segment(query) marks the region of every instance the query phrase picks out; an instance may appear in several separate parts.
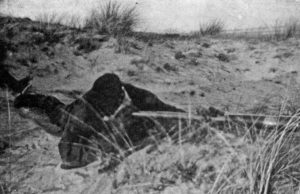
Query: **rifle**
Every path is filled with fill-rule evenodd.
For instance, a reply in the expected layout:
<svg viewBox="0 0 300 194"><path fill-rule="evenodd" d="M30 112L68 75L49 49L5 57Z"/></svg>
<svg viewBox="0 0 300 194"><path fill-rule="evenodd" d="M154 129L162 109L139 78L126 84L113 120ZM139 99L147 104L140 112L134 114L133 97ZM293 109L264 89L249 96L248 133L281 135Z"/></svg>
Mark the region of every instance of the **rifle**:
<svg viewBox="0 0 300 194"><path fill-rule="evenodd" d="M299 121L300 117L296 115L294 116L289 116L281 115L277 116L273 115L253 114L234 113L228 112L224 112L216 116L204 115L195 115L190 113L178 112L153 111L138 111L140 112L136 112L132 113L133 116L140 117L156 118L169 119L177 119L190 120L207 121L214 123L237 122L242 122L246 124L264 126L268 127L277 126L283 126L287 124L291 121ZM298 122L293 122L294 125L295 123L298 127ZM206 118L209 117L208 119Z"/></svg>

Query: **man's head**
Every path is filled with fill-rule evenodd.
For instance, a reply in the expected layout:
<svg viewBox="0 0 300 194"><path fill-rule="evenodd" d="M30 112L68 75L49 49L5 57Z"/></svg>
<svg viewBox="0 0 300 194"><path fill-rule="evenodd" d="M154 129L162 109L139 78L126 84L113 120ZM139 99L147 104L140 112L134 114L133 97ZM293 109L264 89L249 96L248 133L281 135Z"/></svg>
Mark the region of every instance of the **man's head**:
<svg viewBox="0 0 300 194"><path fill-rule="evenodd" d="M94 82L93 86L90 91L89 91L84 95L84 99L100 113L104 116L109 116L114 114L114 113L122 103L123 100L125 96L124 92L122 88L122 83L117 75L109 73L107 73L100 77Z"/></svg>
<svg viewBox="0 0 300 194"><path fill-rule="evenodd" d="M121 91L122 84L118 76L112 73L109 73L105 74L100 77L95 81L91 90L95 92L103 93L107 93L111 94L116 93Z"/></svg>

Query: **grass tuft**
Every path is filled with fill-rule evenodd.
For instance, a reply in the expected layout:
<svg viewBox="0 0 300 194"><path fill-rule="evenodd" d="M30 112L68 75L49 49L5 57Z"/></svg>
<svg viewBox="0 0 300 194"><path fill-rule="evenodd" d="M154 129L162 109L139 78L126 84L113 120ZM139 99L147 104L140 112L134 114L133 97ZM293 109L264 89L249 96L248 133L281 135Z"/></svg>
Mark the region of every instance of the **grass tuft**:
<svg viewBox="0 0 300 194"><path fill-rule="evenodd" d="M224 23L220 20L215 19L210 22L205 24L201 24L200 27L200 35L204 36L209 35L215 35L219 34L223 31L224 27Z"/></svg>
<svg viewBox="0 0 300 194"><path fill-rule="evenodd" d="M114 36L122 35L126 35L130 34L133 30L133 28L137 25L139 20L135 7L128 7L126 8L122 6L119 2L114 1L110 1L98 9L93 10L90 16L86 21L85 27L88 28L96 29L99 33L106 33L110 34Z"/></svg>
<svg viewBox="0 0 300 194"><path fill-rule="evenodd" d="M44 35L43 39L46 41L48 41L50 43L55 43L59 42L60 38L59 31L59 27L62 23L63 19L63 16L59 16L55 14L41 14L34 19L39 22L39 24L36 30Z"/></svg>
<svg viewBox="0 0 300 194"><path fill-rule="evenodd" d="M61 16L58 16L58 15L54 13L50 14L47 14L43 13L45 14L41 14L36 17L35 20L41 23L43 23L47 25L56 24L61 24L64 18L61 14Z"/></svg>
<svg viewBox="0 0 300 194"><path fill-rule="evenodd" d="M276 25L274 26L274 30L273 39L278 41L281 40L286 40L288 39L296 36L300 29L299 26L299 22L296 20L292 20L287 22L282 26L281 27L277 21Z"/></svg>
<svg viewBox="0 0 300 194"><path fill-rule="evenodd" d="M267 130L271 130L267 136L262 134L257 134L254 142L248 144L246 148L241 152L243 150L237 150L237 154L230 154L231 161L236 161L235 164L231 163L223 170L223 174L215 182L214 193L256 193L260 194L277 193L294 193L299 189L300 177L300 173L299 169L300 165L299 150L299 146L297 142L300 139L296 133L296 125L299 121L299 115L295 115L284 128L275 127L272 129L264 129Z"/></svg>

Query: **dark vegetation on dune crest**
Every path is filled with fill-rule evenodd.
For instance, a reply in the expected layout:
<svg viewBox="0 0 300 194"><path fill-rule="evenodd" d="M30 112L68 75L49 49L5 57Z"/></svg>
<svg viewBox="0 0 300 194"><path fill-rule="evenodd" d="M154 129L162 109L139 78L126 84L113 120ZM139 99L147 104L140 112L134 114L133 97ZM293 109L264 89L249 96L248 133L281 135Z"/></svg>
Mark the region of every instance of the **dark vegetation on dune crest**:
<svg viewBox="0 0 300 194"><path fill-rule="evenodd" d="M40 17L40 21L0 16L0 168L0 193L100 193L176 193L228 193L241 194L298 193L300 183L299 124L299 101L286 101L278 107L272 95L283 94L290 85L297 86L289 79L298 76L297 69L277 76L278 68L284 66L292 66L296 59L299 45L297 38L298 29L295 23L274 31L269 37L260 35L247 37L243 34L224 35L224 24L217 20L201 27L197 33L185 34L161 34L137 32L132 31L139 19L133 8L125 8L113 1L92 13L85 26L78 28L61 25L56 17ZM207 102L214 106L222 105L222 110L240 110L250 113L268 113L294 115L286 125L268 127L258 124L253 120L249 123L239 119L228 122L213 122L214 117L224 116L224 112L217 109L207 109L201 105ZM187 117L155 118L150 116L136 117L131 114L137 111L165 111L180 112ZM176 102L184 106L188 105L188 111L184 111L160 100L149 88L153 89L153 84L161 86L161 93L168 94L166 100ZM259 74L264 63L275 63L279 65L267 71L268 78L240 79L258 73L249 66L259 68ZM264 50L274 48L273 56L265 56ZM150 86L147 90L134 84ZM84 84L88 81L94 85ZM291 59L292 63L284 64ZM31 81L32 87L27 87Z"/></svg>

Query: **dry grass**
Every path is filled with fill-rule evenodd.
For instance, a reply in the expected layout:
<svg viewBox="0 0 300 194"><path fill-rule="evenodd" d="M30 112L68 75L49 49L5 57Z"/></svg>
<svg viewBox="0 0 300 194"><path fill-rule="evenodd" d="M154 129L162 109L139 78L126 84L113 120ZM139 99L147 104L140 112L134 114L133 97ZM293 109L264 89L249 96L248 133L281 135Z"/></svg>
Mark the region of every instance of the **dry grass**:
<svg viewBox="0 0 300 194"><path fill-rule="evenodd" d="M112 192L117 193L196 193L243 193L248 194L287 193L294 193L299 190L300 172L299 147L297 142L299 137L296 133L300 115L296 115L283 129L279 127L258 129L252 126L232 125L228 128L223 126L214 127L208 123L186 119L176 119L170 123L165 121L155 120L159 133L150 137L150 141L145 145L151 145L141 149L137 149L130 140L124 129L116 123L111 135L107 137L90 126L86 126L100 137L106 140L108 144L114 147L117 153L112 155L102 154L96 141L88 140L91 145L89 149L95 150L97 155L119 164L111 177L113 183ZM121 148L116 139L122 139L126 148ZM241 133L233 133L235 127ZM104 119L94 110L99 119Z"/></svg>
<svg viewBox="0 0 300 194"><path fill-rule="evenodd" d="M73 38L77 35L78 30L76 29L82 29L83 27L81 18L77 16L67 16L63 14L61 15L55 14L57 13L53 13L51 14L42 14L38 15L35 19L38 23L35 27L36 28L35 30L43 34L43 35L40 41L41 42L45 41L51 43L56 43L60 41L62 37L70 33ZM72 28L72 30L69 29Z"/></svg>
<svg viewBox="0 0 300 194"><path fill-rule="evenodd" d="M52 26L56 24L60 25L64 25L68 26L72 28L79 28L79 29L83 27L82 23L82 19L78 16L74 15L68 15L62 14L60 15L56 13L44 13L39 15L33 20L40 22L40 25L44 26L42 27L46 27L50 28L51 24Z"/></svg>
<svg viewBox="0 0 300 194"><path fill-rule="evenodd" d="M71 27L72 28L77 28L81 29L83 26L81 20L79 16L74 16L76 15L69 17L70 18L66 21L65 22L66 25Z"/></svg>
<svg viewBox="0 0 300 194"><path fill-rule="evenodd" d="M52 24L62 24L62 22L64 18L63 14L62 16L61 14L60 16L54 13L50 14L41 14L36 17L35 20L45 25L50 26Z"/></svg>
<svg viewBox="0 0 300 194"><path fill-rule="evenodd" d="M285 40L294 37L298 34L300 29L299 22L296 20L291 20L287 22L283 25L279 25L281 24L278 22L276 24L274 28L274 33L272 37L272 39L279 41L280 40Z"/></svg>
<svg viewBox="0 0 300 194"><path fill-rule="evenodd" d="M6 172L10 173L9 174L9 180L7 180L0 178L0 193L8 193L10 192L12 188L11 189L12 183L9 181L12 180L11 163L11 159L9 155L8 161L6 164ZM7 130L9 134L11 134L11 113L9 99L9 93L7 88L6 91L6 95L7 113L7 121L3 121L7 123L7 128L3 130ZM8 137L9 148L9 150L12 144L12 140L11 136ZM7 137L6 139L3 133L0 133L0 140L2 139L6 141L7 141Z"/></svg>
<svg viewBox="0 0 300 194"><path fill-rule="evenodd" d="M136 152L126 158L125 150L119 146L114 137L107 139L107 142L117 148L118 152L122 157L114 157L120 164L115 172L114 181L114 193L153 193L166 192L171 189L173 193L246 193L252 194L257 193L261 194L276 193L294 193L299 189L300 173L300 164L298 140L299 136L295 135L299 121L299 115L295 115L282 129L278 125L272 129L269 128L257 129L253 126L249 127L239 128L241 134L232 136L232 129L224 129L224 126L218 130L206 123L200 122L194 122L188 119L178 119L176 125L170 126L169 131L157 119L155 122L165 138L161 140L161 135L152 136L152 144L156 149L151 146ZM127 133L119 133L123 130L116 126L113 130L113 135L121 136L125 141L127 146L127 150L137 150L128 139ZM204 158L201 154L204 152L213 152ZM215 152L219 154L223 153L223 156L216 156ZM100 137L104 136L95 131ZM213 162L213 164L209 164L208 160Z"/></svg>
<svg viewBox="0 0 300 194"><path fill-rule="evenodd" d="M295 115L295 118L293 119L280 131L275 128L267 135L262 133L256 135L256 141L246 146L244 150L237 150L238 155L231 154L230 157L232 161L237 160L239 165L226 164L228 165L220 175L221 178L214 184L218 186L211 193L245 193L249 194L256 193L262 194L273 193L294 193L298 190L300 178L300 173L299 169L300 165L299 150L299 136L294 133L296 130L296 125L299 121L299 115Z"/></svg>
<svg viewBox="0 0 300 194"><path fill-rule="evenodd" d="M124 8L121 3L120 3L116 1L110 1L98 9L93 10L90 16L86 21L85 27L88 28L96 29L99 33L107 33L116 36L121 35L125 35L130 34L133 30L134 27L138 24L139 18L137 13L135 9L135 7L128 8Z"/></svg>
<svg viewBox="0 0 300 194"><path fill-rule="evenodd" d="M55 43L59 41L60 39L59 30L61 30L57 27L61 25L64 18L63 16L59 16L56 14L42 14L37 17L36 18L35 20L39 22L38 26L37 27L37 31L42 32L44 36L44 40L49 42L50 43Z"/></svg>
<svg viewBox="0 0 300 194"><path fill-rule="evenodd" d="M118 170L126 171L127 175L119 175L117 170L118 177L116 189L116 193L123 193L124 191L136 193L143 192L166 191L171 188L176 188L173 193L192 193L196 192L211 193L246 193L252 194L257 193L261 194L274 193L294 193L299 189L300 173L300 164L298 140L299 136L295 134L300 115L295 115L293 119L283 128L275 127L272 129L255 129L253 128L243 129L245 136L231 138L230 135L212 127L201 128L202 132L206 131L204 136L199 134L199 127L194 126L190 126L184 129L179 126L181 126L180 119L177 127L178 133L177 135L178 141L173 138L169 141L156 140L158 150L148 154L145 152L139 152L135 155L131 156L122 163ZM223 157L223 161L217 162L210 167L203 168L204 164L199 151L204 144L211 145L212 150L218 148L213 146L220 146L222 150L227 150L227 155ZM254 137L249 138L249 131L258 131ZM186 184L190 184L189 189L186 189ZM208 159L214 161L213 157Z"/></svg>
<svg viewBox="0 0 300 194"><path fill-rule="evenodd" d="M212 21L205 24L201 24L200 26L200 30L199 31L201 36L211 35L215 35L219 34L223 31L224 27L224 22L223 22L220 20L214 19L216 20L212 20Z"/></svg>
<svg viewBox="0 0 300 194"><path fill-rule="evenodd" d="M275 26L269 27L265 27L241 30L225 30L216 37L222 38L231 39L243 39L248 40L269 41L282 41L286 40L290 38L295 38L299 36L300 32L300 28L299 21L297 20L290 20L284 23L282 22L276 22Z"/></svg>

